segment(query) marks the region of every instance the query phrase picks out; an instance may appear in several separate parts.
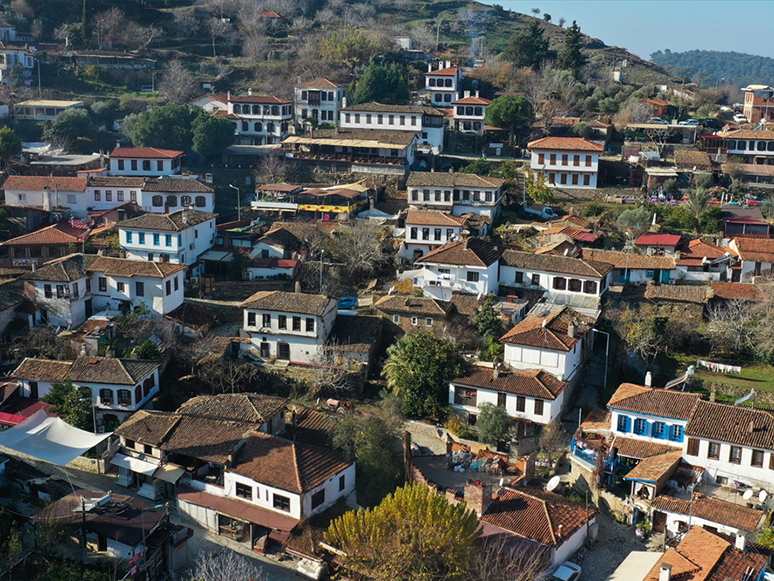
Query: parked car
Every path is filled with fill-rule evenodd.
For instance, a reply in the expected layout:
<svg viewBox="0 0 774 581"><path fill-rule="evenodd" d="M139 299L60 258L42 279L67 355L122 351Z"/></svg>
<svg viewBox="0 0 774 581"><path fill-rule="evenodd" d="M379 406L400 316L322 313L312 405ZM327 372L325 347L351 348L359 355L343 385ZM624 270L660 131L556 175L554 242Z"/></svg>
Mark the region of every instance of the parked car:
<svg viewBox="0 0 774 581"><path fill-rule="evenodd" d="M747 205L752 207L755 206L760 206L761 204L760 200L756 199L750 199L746 201Z"/></svg>
<svg viewBox="0 0 774 581"><path fill-rule="evenodd" d="M733 116L733 120L737 123L745 123L747 122L747 118L742 114L737 113Z"/></svg>
<svg viewBox="0 0 774 581"><path fill-rule="evenodd" d="M717 130L721 130L723 126L716 120L708 118L709 119L704 119L700 120L701 125L710 129Z"/></svg>
<svg viewBox="0 0 774 581"><path fill-rule="evenodd" d="M668 125L669 123L668 121L663 119L659 117L653 117L648 120L648 124L663 124Z"/></svg>
<svg viewBox="0 0 774 581"><path fill-rule="evenodd" d="M525 213L539 218L545 220L556 218L559 216L551 207L545 206L541 208L532 207L524 206L523 209Z"/></svg>
<svg viewBox="0 0 774 581"><path fill-rule="evenodd" d="M580 577L582 570L580 566L574 563L568 561L561 565L553 574L552 581L577 581Z"/></svg>
<svg viewBox="0 0 774 581"><path fill-rule="evenodd" d="M343 297L338 300L338 309L342 310L353 309L358 306L358 301L357 297L347 296L348 297Z"/></svg>
<svg viewBox="0 0 774 581"><path fill-rule="evenodd" d="M686 126L696 126L700 125L699 121L695 119L687 119L682 121L681 122L680 120L679 125Z"/></svg>

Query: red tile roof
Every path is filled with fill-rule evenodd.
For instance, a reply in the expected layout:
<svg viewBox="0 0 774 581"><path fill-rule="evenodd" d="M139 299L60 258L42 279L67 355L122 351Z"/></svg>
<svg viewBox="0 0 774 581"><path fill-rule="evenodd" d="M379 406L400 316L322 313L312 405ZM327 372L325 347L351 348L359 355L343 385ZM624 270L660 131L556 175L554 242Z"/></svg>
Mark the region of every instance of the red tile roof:
<svg viewBox="0 0 774 581"><path fill-rule="evenodd" d="M446 68L430 71L424 73L425 76L455 76L458 72L458 67L449 67Z"/></svg>
<svg viewBox="0 0 774 581"><path fill-rule="evenodd" d="M584 505L553 493L530 487L520 487L517 489L503 488L480 520L548 546L559 547L590 520L595 519L599 512L593 507L587 511Z"/></svg>
<svg viewBox="0 0 774 581"><path fill-rule="evenodd" d="M561 274L599 278L604 278L612 271L612 267L606 263L549 254L538 254L506 249L503 253L500 264L518 268L539 270Z"/></svg>
<svg viewBox="0 0 774 581"><path fill-rule="evenodd" d="M680 250L680 256L676 261L676 265L687 266L703 266L703 258L714 259L722 257L728 250L702 239L695 239L690 241L688 245Z"/></svg>
<svg viewBox="0 0 774 581"><path fill-rule="evenodd" d="M614 440L612 446L618 449L619 456L639 459L643 459L668 453L675 450L675 446L671 446L667 444L662 444L636 438L628 438L616 435ZM674 443L681 449L682 445L679 443Z"/></svg>
<svg viewBox="0 0 774 581"><path fill-rule="evenodd" d="M296 85L296 87L303 88L336 88L347 87L347 84L337 84L325 78L319 77L304 83L300 83Z"/></svg>
<svg viewBox="0 0 774 581"><path fill-rule="evenodd" d="M55 383L63 382L66 378L70 370L72 363L71 361L64 361L43 359L25 358L14 371L10 376L14 378L34 380Z"/></svg>
<svg viewBox="0 0 774 581"><path fill-rule="evenodd" d="M33 232L16 237L1 243L0 246L18 246L41 245L75 244L82 242L87 239L91 229L87 227L74 226L71 222L66 221L54 224Z"/></svg>
<svg viewBox="0 0 774 581"><path fill-rule="evenodd" d="M550 350L567 352L572 350L589 328L593 321L568 307L563 307L547 314L543 313L531 313L502 337L500 342L534 347ZM568 336L569 324L575 324L575 337Z"/></svg>
<svg viewBox="0 0 774 581"><path fill-rule="evenodd" d="M150 147L116 147L110 154L110 158L156 158L173 159L183 155L184 151L162 149Z"/></svg>
<svg viewBox="0 0 774 581"><path fill-rule="evenodd" d="M484 267L489 266L499 259L500 253L497 247L485 240L477 238L466 238L468 239L447 243L423 256L414 262L420 264L430 263L437 264L447 264Z"/></svg>
<svg viewBox="0 0 774 581"><path fill-rule="evenodd" d="M451 303L434 299L429 297L420 297L400 295L389 295L381 298L374 304L374 308L385 313L402 313L417 316L422 316L445 317L448 313L451 307Z"/></svg>
<svg viewBox="0 0 774 581"><path fill-rule="evenodd" d="M651 388L628 383L622 383L610 399L607 408L628 411L666 418L688 420L701 396L696 394L657 388Z"/></svg>
<svg viewBox="0 0 774 581"><path fill-rule="evenodd" d="M490 100L479 97L469 96L452 102L451 105L482 105L486 106L493 102Z"/></svg>
<svg viewBox="0 0 774 581"><path fill-rule="evenodd" d="M682 449L677 449L666 453L654 456L644 459L623 478L626 480L634 480L657 483L672 470L675 466L681 462L682 454Z"/></svg>
<svg viewBox="0 0 774 581"><path fill-rule="evenodd" d="M664 495L657 496L651 504L652 509L683 515L691 514L695 517L707 520L721 525L735 528L747 532L754 532L764 516L763 512L753 509L696 493L692 505L690 501Z"/></svg>
<svg viewBox="0 0 774 581"><path fill-rule="evenodd" d="M563 234L579 242L594 243L599 237L599 235L587 229L577 228L565 225L560 227L553 228L546 230L541 233L542 235Z"/></svg>
<svg viewBox="0 0 774 581"><path fill-rule="evenodd" d="M406 219L406 225L458 227L462 226L467 222L466 218L449 215L437 210L421 210L409 209Z"/></svg>
<svg viewBox="0 0 774 581"><path fill-rule="evenodd" d="M259 291L244 301L239 307L251 309L297 313L322 316L328 307L332 299L325 295L294 293L279 291Z"/></svg>
<svg viewBox="0 0 774 581"><path fill-rule="evenodd" d="M530 142L528 145L528 150L552 150L581 151L602 152L605 146L587 140L582 138L574 137L547 137Z"/></svg>
<svg viewBox="0 0 774 581"><path fill-rule="evenodd" d="M40 176L9 176L5 181L2 186L4 190L14 190L41 191L47 187L52 190L85 192L87 184L87 177L62 177L54 176L50 177Z"/></svg>
<svg viewBox="0 0 774 581"><path fill-rule="evenodd" d="M731 250L736 249L736 253L743 261L765 262L774 263L774 240L768 239L760 239L738 238L731 241Z"/></svg>
<svg viewBox="0 0 774 581"><path fill-rule="evenodd" d="M768 410L703 401L699 401L688 422L685 429L685 435L756 448L774 449L774 414Z"/></svg>
<svg viewBox="0 0 774 581"><path fill-rule="evenodd" d="M177 413L186 415L216 419L229 420L262 424L270 420L278 413L283 412L287 405L287 400L253 393L243 393L241 394L223 394L211 396L199 396L190 399L178 408ZM229 344L239 338L223 337L218 338ZM211 352L217 351L211 348Z"/></svg>
<svg viewBox="0 0 774 581"><path fill-rule="evenodd" d="M494 376L494 372L492 368L480 366L472 366L464 375L450 380L450 383L462 386L515 394L552 400L556 398L567 387L568 383L557 379L551 374L541 369L512 371L508 370L499 370L497 379Z"/></svg>
<svg viewBox="0 0 774 581"><path fill-rule="evenodd" d="M283 99L272 96L262 95L256 95L236 96L232 95L230 101L234 103L253 103L258 104L281 105L294 103L292 100Z"/></svg>
<svg viewBox="0 0 774 581"><path fill-rule="evenodd" d="M692 285L648 285L644 294L644 298L652 300L662 300L703 304L707 302L711 295L711 289L705 285L700 286Z"/></svg>
<svg viewBox="0 0 774 581"><path fill-rule="evenodd" d="M764 296L761 290L757 285L750 284L723 282L717 282L713 281L710 284L713 294L713 298L727 300L739 300L759 302L764 300Z"/></svg>
<svg viewBox="0 0 774 581"><path fill-rule="evenodd" d="M639 254L628 253L611 250L604 250L585 248L582 251L583 258L600 262L608 263L617 269L645 269L672 270L676 269L674 256L651 256Z"/></svg>
<svg viewBox="0 0 774 581"><path fill-rule="evenodd" d="M656 246L675 247L680 243L681 237L680 235L673 234L651 233L643 233L635 242L635 244L641 246Z"/></svg>

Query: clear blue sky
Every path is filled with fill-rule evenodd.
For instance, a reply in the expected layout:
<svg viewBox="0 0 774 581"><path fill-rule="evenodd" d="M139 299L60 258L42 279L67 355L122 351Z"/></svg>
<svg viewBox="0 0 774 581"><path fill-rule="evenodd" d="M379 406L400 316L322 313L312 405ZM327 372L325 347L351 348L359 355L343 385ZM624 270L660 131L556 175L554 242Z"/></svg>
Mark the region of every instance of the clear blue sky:
<svg viewBox="0 0 774 581"><path fill-rule="evenodd" d="M622 47L646 60L652 52L667 48L675 52L691 50L709 50L730 51L765 56L774 58L774 43L772 39L772 17L774 13L774 3L770 0L531 0L479 0L487 4L497 4L521 13L530 14L530 8L540 8L541 12L551 14L553 24L562 16L570 23L575 19L583 32L610 45Z"/></svg>

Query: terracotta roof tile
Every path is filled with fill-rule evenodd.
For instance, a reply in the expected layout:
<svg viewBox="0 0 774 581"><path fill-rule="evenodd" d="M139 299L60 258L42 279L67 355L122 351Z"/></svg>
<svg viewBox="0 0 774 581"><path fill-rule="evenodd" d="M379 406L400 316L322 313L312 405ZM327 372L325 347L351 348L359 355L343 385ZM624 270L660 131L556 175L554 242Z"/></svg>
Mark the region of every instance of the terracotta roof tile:
<svg viewBox="0 0 774 581"><path fill-rule="evenodd" d="M378 112L405 114L418 114L442 116L443 112L433 107L427 106L401 105L384 104L376 102L369 102L350 106L340 109L341 112L371 112L380 113Z"/></svg>
<svg viewBox="0 0 774 581"><path fill-rule="evenodd" d="M736 248L736 253L742 260L760 262L774 262L774 240L766 239L757 239L737 238L732 241L731 248Z"/></svg>
<svg viewBox="0 0 774 581"><path fill-rule="evenodd" d="M481 105L486 106L491 104L493 102L491 100L479 97L469 96L452 102L451 105Z"/></svg>
<svg viewBox="0 0 774 581"><path fill-rule="evenodd" d="M291 421L286 424L286 436L291 439L295 438L295 441L318 445L328 445L331 432L338 422L325 414L304 406L300 406L295 409L296 424L294 427Z"/></svg>
<svg viewBox="0 0 774 581"><path fill-rule="evenodd" d="M498 188L505 183L504 179L457 172L411 172L407 181L407 186L412 187L420 187L424 186L433 187L455 187L488 188Z"/></svg>
<svg viewBox="0 0 774 581"><path fill-rule="evenodd" d="M694 169L708 171L713 167L709 155L706 151L690 150L685 150L679 149L675 151L675 164L678 169L686 169L691 171Z"/></svg>
<svg viewBox="0 0 774 581"><path fill-rule="evenodd" d="M52 190L85 192L87 183L87 178L83 177L64 177L54 176L50 177L40 176L9 176L5 181L2 186L4 190L17 190L42 191L46 186Z"/></svg>
<svg viewBox="0 0 774 581"><path fill-rule="evenodd" d="M225 464L230 453L240 441L257 426L254 424L175 414L180 420L171 428L160 447L163 451L177 453L217 464Z"/></svg>
<svg viewBox="0 0 774 581"><path fill-rule="evenodd" d="M293 103L292 100L283 99L272 96L264 95L250 95L238 96L232 95L229 102L238 103L249 103L275 105L284 105Z"/></svg>
<svg viewBox="0 0 774 581"><path fill-rule="evenodd" d="M774 414L768 410L703 401L699 401L688 422L685 429L685 435L756 448L770 449L774 448Z"/></svg>
<svg viewBox="0 0 774 581"><path fill-rule="evenodd" d="M710 284L713 294L713 298L727 300L739 300L759 302L764 300L764 296L759 287L752 284L721 282L712 281Z"/></svg>
<svg viewBox="0 0 774 581"><path fill-rule="evenodd" d="M337 84L325 78L319 77L304 83L300 83L294 86L300 88L342 88L347 87L347 84Z"/></svg>
<svg viewBox="0 0 774 581"><path fill-rule="evenodd" d="M142 188L147 179L143 177L115 176L90 176L88 179L88 187L131 187Z"/></svg>
<svg viewBox="0 0 774 581"><path fill-rule="evenodd" d="M568 383L557 379L551 374L541 369L521 371L500 370L496 379L492 368L480 366L472 366L464 375L451 379L450 383L467 387L478 388L539 398L553 400L566 389Z"/></svg>
<svg viewBox="0 0 774 581"><path fill-rule="evenodd" d="M406 226L414 225L423 226L434 226L457 227L463 226L467 221L465 218L449 215L437 210L423 210L409 209L406 219Z"/></svg>
<svg viewBox="0 0 774 581"><path fill-rule="evenodd" d="M741 130L721 132L717 134L730 139L745 139L768 140L774 140L774 131L768 130L739 129Z"/></svg>
<svg viewBox="0 0 774 581"><path fill-rule="evenodd" d="M636 438L628 438L616 435L614 440L612 446L618 449L619 456L638 459L642 459L665 454L675 450L675 446L653 442ZM681 450L681 443L675 443L680 448Z"/></svg>
<svg viewBox="0 0 774 581"><path fill-rule="evenodd" d="M609 250L603 250L584 248L582 251L583 258L594 261L607 263L618 269L642 269L675 270L675 258L672 256L652 256Z"/></svg>
<svg viewBox="0 0 774 581"><path fill-rule="evenodd" d="M458 73L459 69L458 67L448 67L446 68L430 71L424 73L425 76L454 76Z"/></svg>
<svg viewBox="0 0 774 581"><path fill-rule="evenodd" d="M624 383L615 392L608 403L608 408L639 413L666 418L688 420L701 397L700 395L678 391L647 387Z"/></svg>
<svg viewBox="0 0 774 581"><path fill-rule="evenodd" d="M517 489L505 488L501 490L498 497L490 505L486 513L480 519L485 522L552 547L559 547L587 522L587 511L584 505L553 493L530 487L520 487ZM588 510L588 519L596 518L598 511L594 508Z"/></svg>
<svg viewBox="0 0 774 581"><path fill-rule="evenodd" d="M639 246L655 246L676 247L681 242L681 236L675 234L653 233L644 233L635 240L635 244Z"/></svg>
<svg viewBox="0 0 774 581"><path fill-rule="evenodd" d="M209 396L200 396L190 399L179 407L176 413L182 415L225 420L229 420L259 424L269 421L278 413L284 410L287 405L286 400L253 393L243 393L241 394L224 394ZM225 338L231 340L236 338Z"/></svg>
<svg viewBox="0 0 774 581"><path fill-rule="evenodd" d="M0 246L17 246L40 245L75 244L82 242L87 238L91 230L89 227L79 227L74 225L68 221L63 221L11 239L1 243Z"/></svg>
<svg viewBox="0 0 774 581"><path fill-rule="evenodd" d="M83 278L86 274L84 255L80 254L74 254L57 260L51 261L34 271L22 276L23 279L58 282L71 282Z"/></svg>
<svg viewBox="0 0 774 581"><path fill-rule="evenodd" d="M708 301L711 295L711 289L704 285L700 286L694 285L657 285L649 284L645 290L644 297L651 300L663 300L703 304Z"/></svg>
<svg viewBox="0 0 774 581"><path fill-rule="evenodd" d="M623 478L626 480L638 480L656 483L678 464L681 462L682 454L682 449L677 449L666 453L649 457L644 459Z"/></svg>
<svg viewBox="0 0 774 581"><path fill-rule="evenodd" d="M426 316L445 317L450 310L450 303L427 297L420 297L400 295L388 295L380 299L374 304L374 308L385 313L404 313L408 315L421 316Z"/></svg>
<svg viewBox="0 0 774 581"><path fill-rule="evenodd" d="M548 313L531 313L502 337L501 342L535 347L543 349L568 352L572 350L593 323L589 318L568 307L563 307ZM576 328L574 338L568 335L569 326L572 322Z"/></svg>
<svg viewBox="0 0 774 581"><path fill-rule="evenodd" d="M56 383L64 382L72 365L72 361L64 361L43 359L25 358L13 372L10 377L21 379L25 379Z"/></svg>
<svg viewBox="0 0 774 581"><path fill-rule="evenodd" d="M114 434L145 444L157 447L163 442L165 437L180 419L179 415L166 412L155 412L142 410L138 410L127 419L115 430Z"/></svg>
<svg viewBox="0 0 774 581"><path fill-rule="evenodd" d="M475 295L463 293L453 293L453 294L449 302L454 305L458 313L464 316L472 317L479 312L481 305L485 299L484 297L479 299Z"/></svg>
<svg viewBox="0 0 774 581"><path fill-rule="evenodd" d="M214 187L197 179L177 178L164 178L152 179L150 178L145 180L142 188L144 192L173 193L214 193Z"/></svg>
<svg viewBox="0 0 774 581"><path fill-rule="evenodd" d="M241 308L275 311L279 311L322 316L333 299L323 295L284 292L280 291L259 291L247 299L241 304Z"/></svg>
<svg viewBox="0 0 774 581"><path fill-rule="evenodd" d="M503 253L500 264L525 269L532 269L555 273L596 278L603 278L613 270L612 266L606 263L549 254L536 254L507 249Z"/></svg>
<svg viewBox="0 0 774 581"><path fill-rule="evenodd" d="M676 261L676 265L687 266L701 266L703 258L714 259L724 256L727 251L719 246L702 239L695 239L690 241L688 245L680 250L680 256Z"/></svg>
<svg viewBox="0 0 774 581"><path fill-rule="evenodd" d="M161 366L161 362L157 361L110 358L84 356L78 358L73 362L69 374L71 379L76 382L123 385L137 385Z"/></svg>
<svg viewBox="0 0 774 581"><path fill-rule="evenodd" d="M370 141L406 147L412 144L416 140L418 132L410 131L363 129L338 128L336 129L321 129L315 130L313 134L302 136L292 136L287 139L290 142L314 144L317 142L330 141L340 142L349 141Z"/></svg>
<svg viewBox="0 0 774 581"><path fill-rule="evenodd" d="M664 495L657 496L651 503L651 507L657 510L684 515L692 514L694 517L704 519L725 526L736 528L746 532L754 532L764 516L764 512L714 498L711 498L699 493L695 493L692 505L690 501Z"/></svg>
<svg viewBox="0 0 774 581"><path fill-rule="evenodd" d="M187 209L183 209L177 211L165 214L149 213L124 221L119 224L119 229L133 228L137 228L170 232L179 232L197 225L217 217L217 214L195 210Z"/></svg>
<svg viewBox="0 0 774 581"><path fill-rule="evenodd" d="M84 255L84 261L86 268L89 272L99 272L110 276L131 278L136 277L165 278L180 272L186 271L186 265L153 262L89 255Z"/></svg>
<svg viewBox="0 0 774 581"><path fill-rule="evenodd" d="M574 137L546 137L541 139L533 141L528 144L528 149L533 150L557 150L603 152L604 146L587 140L582 138Z"/></svg>
<svg viewBox="0 0 774 581"><path fill-rule="evenodd" d="M415 263L422 264L426 263L484 267L489 266L498 260L500 253L497 247L485 240L477 238L468 238L464 240L447 243L416 260Z"/></svg>
<svg viewBox="0 0 774 581"><path fill-rule="evenodd" d="M582 430L594 432L595 431L610 431L611 412L608 410L591 410L583 421L581 425Z"/></svg>
<svg viewBox="0 0 774 581"><path fill-rule="evenodd" d="M183 151L163 149L150 147L116 147L110 154L110 158L157 158L172 159L184 155Z"/></svg>

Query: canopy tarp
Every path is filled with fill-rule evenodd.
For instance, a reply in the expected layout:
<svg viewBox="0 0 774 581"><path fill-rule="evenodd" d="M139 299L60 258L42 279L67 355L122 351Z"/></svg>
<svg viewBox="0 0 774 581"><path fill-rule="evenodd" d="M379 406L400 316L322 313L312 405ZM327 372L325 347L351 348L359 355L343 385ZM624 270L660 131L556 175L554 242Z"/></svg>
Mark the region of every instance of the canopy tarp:
<svg viewBox="0 0 774 581"><path fill-rule="evenodd" d="M122 467L130 471L146 475L152 475L158 468L160 464L150 462L122 454L116 454L111 461L111 464Z"/></svg>
<svg viewBox="0 0 774 581"><path fill-rule="evenodd" d="M111 433L96 434L73 427L60 418L48 416L44 410L40 410L19 424L0 433L0 445L21 453L62 466L64 466L85 452L110 437Z"/></svg>

